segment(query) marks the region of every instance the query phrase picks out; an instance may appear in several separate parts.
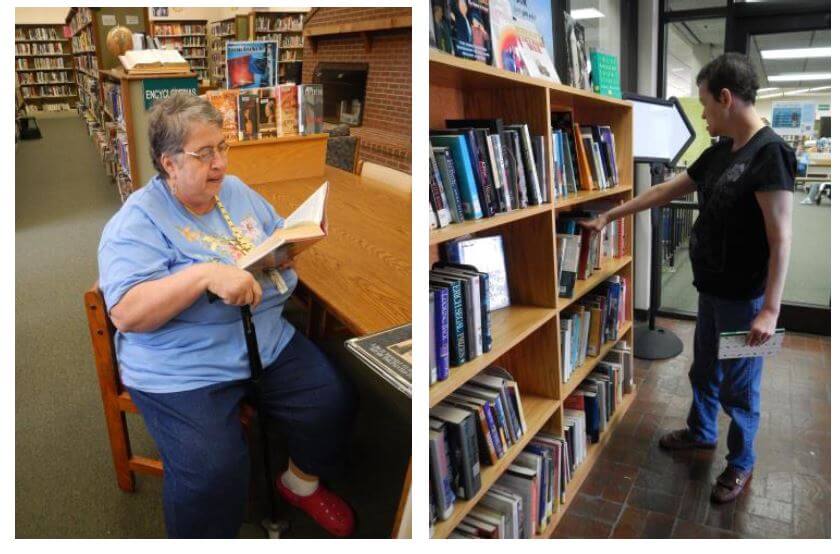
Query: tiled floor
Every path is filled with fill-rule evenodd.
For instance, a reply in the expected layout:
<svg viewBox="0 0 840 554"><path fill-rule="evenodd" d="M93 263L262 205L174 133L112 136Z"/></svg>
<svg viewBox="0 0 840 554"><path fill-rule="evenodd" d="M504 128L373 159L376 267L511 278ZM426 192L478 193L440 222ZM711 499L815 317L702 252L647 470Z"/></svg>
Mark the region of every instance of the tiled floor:
<svg viewBox="0 0 840 554"><path fill-rule="evenodd" d="M638 396L608 444L554 534L554 538L828 538L830 534L830 338L788 333L781 354L765 360L762 385L761 426L757 440L757 461L752 482L736 502L721 506L709 502L712 483L725 466L727 417L721 410L718 449L709 451L670 453L660 450L656 440L668 430L684 427L692 395L688 378L694 322L661 319L657 322L678 334L686 347L679 357L652 363L635 359Z"/></svg>

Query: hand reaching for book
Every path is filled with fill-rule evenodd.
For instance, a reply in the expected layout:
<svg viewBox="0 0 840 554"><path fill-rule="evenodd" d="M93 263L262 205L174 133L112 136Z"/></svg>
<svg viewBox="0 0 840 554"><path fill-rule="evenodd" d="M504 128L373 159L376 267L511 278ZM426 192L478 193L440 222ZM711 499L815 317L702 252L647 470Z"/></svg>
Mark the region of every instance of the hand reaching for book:
<svg viewBox="0 0 840 554"><path fill-rule="evenodd" d="M607 225L608 221L605 214L601 214L594 218L585 221L581 221L580 224L582 227L599 232Z"/></svg>
<svg viewBox="0 0 840 554"><path fill-rule="evenodd" d="M262 289L258 282L250 272L231 265L214 263L208 264L207 289L219 297L226 304L240 306L248 304L253 308L261 302L262 296Z"/></svg>

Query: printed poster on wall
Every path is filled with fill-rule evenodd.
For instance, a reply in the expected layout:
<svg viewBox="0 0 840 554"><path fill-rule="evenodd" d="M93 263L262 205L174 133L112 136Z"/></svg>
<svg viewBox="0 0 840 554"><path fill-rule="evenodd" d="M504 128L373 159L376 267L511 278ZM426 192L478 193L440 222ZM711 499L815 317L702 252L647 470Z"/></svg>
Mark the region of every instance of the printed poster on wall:
<svg viewBox="0 0 840 554"><path fill-rule="evenodd" d="M813 103L808 103L792 101L780 101L778 102L773 102L771 110L771 126L777 133L790 135L795 134L813 134L814 128L816 113L816 105Z"/></svg>
<svg viewBox="0 0 840 554"><path fill-rule="evenodd" d="M226 81L228 89L248 89L275 86L277 82L277 59L278 45L277 41L229 41L226 45Z"/></svg>

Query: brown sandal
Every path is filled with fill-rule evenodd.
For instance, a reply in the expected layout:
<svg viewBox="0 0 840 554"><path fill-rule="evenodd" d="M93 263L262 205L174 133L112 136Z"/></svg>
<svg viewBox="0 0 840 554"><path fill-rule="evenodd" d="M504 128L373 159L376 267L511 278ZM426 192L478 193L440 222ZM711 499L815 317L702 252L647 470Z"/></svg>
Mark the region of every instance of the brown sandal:
<svg viewBox="0 0 840 554"><path fill-rule="evenodd" d="M717 503L727 503L736 499L751 480L752 475L752 471L743 471L731 466L728 466L718 478L712 490L711 500Z"/></svg>

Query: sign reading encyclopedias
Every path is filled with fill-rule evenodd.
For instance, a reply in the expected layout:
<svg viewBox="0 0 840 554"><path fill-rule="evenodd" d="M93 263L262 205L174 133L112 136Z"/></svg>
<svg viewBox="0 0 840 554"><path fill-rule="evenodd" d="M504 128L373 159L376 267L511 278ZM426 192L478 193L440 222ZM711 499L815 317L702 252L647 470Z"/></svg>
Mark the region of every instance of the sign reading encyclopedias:
<svg viewBox="0 0 840 554"><path fill-rule="evenodd" d="M184 92L193 95L198 95L198 86L196 77L183 77L179 78L165 78L143 79L143 88L144 106L147 111L157 102L169 97L172 94Z"/></svg>
<svg viewBox="0 0 840 554"><path fill-rule="evenodd" d="M277 85L277 63L278 45L277 41L228 41L226 45L226 78L227 88L233 89L238 88L246 89L273 86Z"/></svg>

